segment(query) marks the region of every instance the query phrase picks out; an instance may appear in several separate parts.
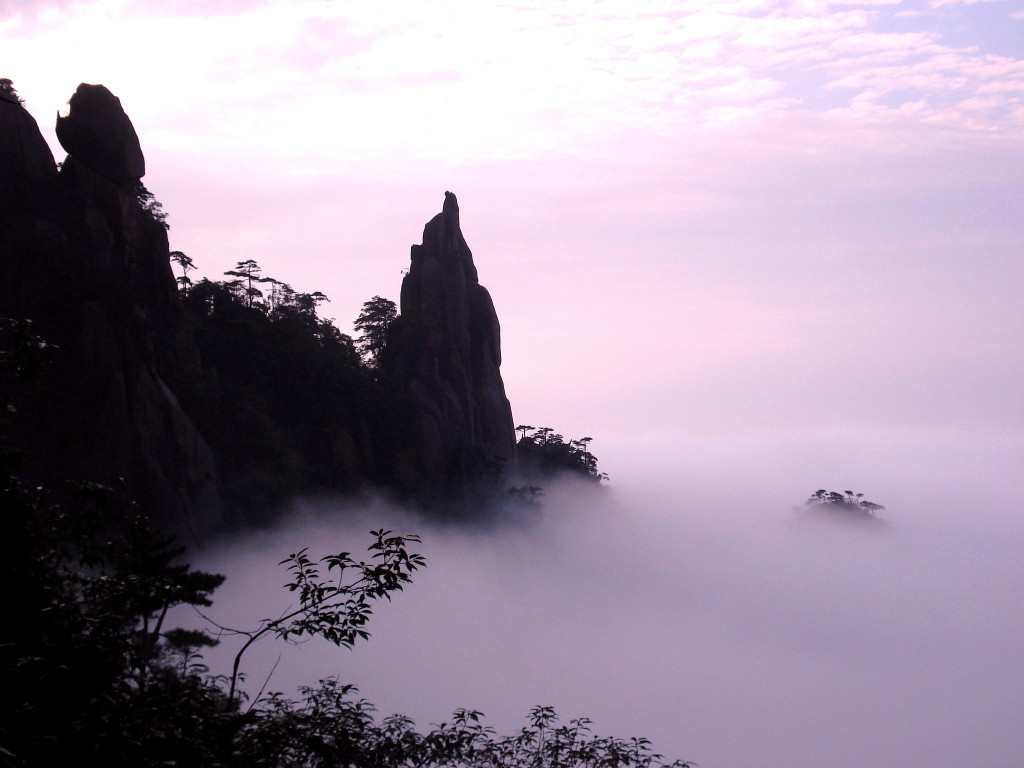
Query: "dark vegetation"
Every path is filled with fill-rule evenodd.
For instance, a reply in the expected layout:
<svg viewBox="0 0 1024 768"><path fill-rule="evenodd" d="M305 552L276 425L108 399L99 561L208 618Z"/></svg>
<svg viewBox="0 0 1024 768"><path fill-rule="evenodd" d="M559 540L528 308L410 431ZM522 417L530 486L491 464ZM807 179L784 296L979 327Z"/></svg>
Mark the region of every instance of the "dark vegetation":
<svg viewBox="0 0 1024 768"><path fill-rule="evenodd" d="M607 474L599 472L597 465L597 458L588 448L594 438L588 437L567 440L548 426L537 428L527 425L518 425L516 431L522 433L517 445L517 455L521 471L530 477L549 478L565 471L598 483L608 478Z"/></svg>
<svg viewBox="0 0 1024 768"><path fill-rule="evenodd" d="M0 575L8 614L0 629L0 767L25 768L60 766L492 766L506 768L661 765L646 740L593 737L585 718L562 725L548 706L535 708L521 733L502 738L481 724L479 711L458 710L449 721L422 733L401 715L379 720L354 687L329 678L300 691L298 700L275 692L246 695L243 673L247 648L266 638L295 642L317 637L347 649L366 638L374 605L402 590L424 561L407 547L418 539L377 530L362 558L343 551L316 560L304 549L283 559L298 607L246 629L217 625L211 597L224 577L190 569L182 548L153 525L157 502L197 477L222 484L227 526L258 522L292 495L357 490L359 485L403 489L401 456L409 439L403 397L382 364L397 313L394 303L375 295L356 319L355 341L318 313L328 298L319 292L304 293L264 274L253 259L240 262L219 281L192 279L197 267L186 253L167 251L167 214L142 182L143 158L129 121L114 96L100 86L82 85L74 98L103 108L100 115L61 118L69 156L58 175L40 136L35 156L17 156L25 167L44 169L30 195L9 195L16 222L29 221L32 232L1 242L11 276L36 280L34 291L8 279L3 313L34 316L64 348L63 352L37 336L30 322L0 320ZM537 509L543 491L508 472L500 459L470 442L452 477L472 487L474 502ZM526 440L543 478L561 469L601 480L586 440L568 442L545 427ZM101 455L95 466L126 468L127 482L64 481L68 458L104 452L104 440L130 457ZM150 469L173 469L177 461L197 471L172 473L137 507L128 488ZM202 650L221 643L236 643L235 666L225 675L209 674ZM185 605L210 618L204 630L168 626L172 609ZM28 431L71 446L46 467L48 442L18 441ZM9 80L0 80L0 99L23 104ZM176 450L148 454L159 436ZM82 421L80 444L63 440ZM199 444L211 459L186 455ZM171 284L167 256L180 272ZM105 392L116 406L106 419ZM80 383L92 376L96 392Z"/></svg>
<svg viewBox="0 0 1024 768"><path fill-rule="evenodd" d="M504 738L482 724L478 711L459 710L447 721L421 734L409 718L396 715L380 720L354 687L330 678L300 690L296 700L275 691L249 699L238 690L240 661L249 645L269 635L287 642L315 636L349 648L369 636L366 627L375 603L399 593L424 560L407 547L419 539L377 530L362 560L343 552L314 561L304 549L284 559L299 607L246 631L216 627L216 633L165 626L169 609L190 605L207 612L222 576L190 569L173 541L155 531L121 489L83 482L56 485L24 482L17 471L18 453L0 443L0 514L5 535L0 541L0 563L8 619L0 628L0 671L6 687L0 701L0 764L10 768L186 766L428 768L435 766L645 768L666 764L646 740L594 737L585 718L561 724L550 707L535 707L521 732ZM4 354L0 358L0 381L25 388L52 350L24 323L3 323ZM235 668L229 676L209 675L200 651L225 640L239 642ZM2 405L5 414L18 406L5 386Z"/></svg>
<svg viewBox="0 0 1024 768"><path fill-rule="evenodd" d="M0 96L14 101L23 106L24 106L24 99L20 97L13 84L12 80L8 78L0 78Z"/></svg>
<svg viewBox="0 0 1024 768"><path fill-rule="evenodd" d="M397 308L394 302L379 296L375 296L364 304L362 311L356 320L354 326L361 334L358 345L366 363L377 370L380 366L380 360L382 355L387 347L388 335L388 330L397 315Z"/></svg>
<svg viewBox="0 0 1024 768"><path fill-rule="evenodd" d="M225 498L234 517L241 517L242 510L263 515L295 493L342 492L357 490L345 483L356 477L386 483L385 453L389 420L383 388L360 358L352 339L316 313L319 305L328 300L321 292L298 293L287 284L263 275L255 261L242 262L227 274L235 279L218 283L205 279L193 283L188 277L192 260L179 252L173 257L183 271L179 279L183 304L193 324L205 376L198 380L174 382L186 407L219 459ZM370 446L369 452L358 451L356 445Z"/></svg>
<svg viewBox="0 0 1024 768"><path fill-rule="evenodd" d="M794 511L801 513L809 513L816 514L823 513L847 519L879 521L875 516L876 512L885 510L885 506L863 499L864 494L847 490L842 493L820 489L810 495L802 507L794 507Z"/></svg>
<svg viewBox="0 0 1024 768"><path fill-rule="evenodd" d="M161 225L165 230L169 230L170 226L167 222L167 214L163 209L162 203L157 200L154 195L140 180L132 188L132 192L140 208L148 214L153 220Z"/></svg>

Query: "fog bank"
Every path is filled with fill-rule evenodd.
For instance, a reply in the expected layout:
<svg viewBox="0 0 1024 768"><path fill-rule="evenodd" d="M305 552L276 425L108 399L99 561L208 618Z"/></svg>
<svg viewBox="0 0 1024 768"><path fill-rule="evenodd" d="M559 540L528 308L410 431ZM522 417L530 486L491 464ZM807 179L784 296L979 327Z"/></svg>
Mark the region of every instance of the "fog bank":
<svg viewBox="0 0 1024 768"><path fill-rule="evenodd" d="M365 548L371 527L421 534L428 567L371 621L372 640L348 652L316 641L294 648L265 640L245 657L249 691L257 691L280 653L284 653L268 688L292 694L297 685L331 675L355 684L385 714L402 711L423 727L445 720L455 707L479 708L501 733L517 729L533 704L553 704L564 718L590 716L601 735L648 736L667 757L694 760L704 768L806 766L899 768L958 763L996 768L1016 766L1024 749L1024 598L1023 525L1018 514L1020 441L988 434L985 462L967 463L981 447L970 435L946 442L903 434L903 463L876 465L871 487L854 488L888 507L878 528L808 523L788 509L818 487L842 490L850 485L828 484L833 467L821 436L776 443L756 437L691 453L692 446L647 442L647 452L628 442L608 453L623 479L598 496L571 484L549 489L543 521L527 529L470 532L438 527L373 501L348 510L327 502L300 502L283 527L198 554L195 565L229 575L212 612L223 624L249 626L290 604L279 559L307 545L316 553ZM209 657L219 672L238 646L229 638ZM846 454L852 475L869 464L865 447L860 458Z"/></svg>

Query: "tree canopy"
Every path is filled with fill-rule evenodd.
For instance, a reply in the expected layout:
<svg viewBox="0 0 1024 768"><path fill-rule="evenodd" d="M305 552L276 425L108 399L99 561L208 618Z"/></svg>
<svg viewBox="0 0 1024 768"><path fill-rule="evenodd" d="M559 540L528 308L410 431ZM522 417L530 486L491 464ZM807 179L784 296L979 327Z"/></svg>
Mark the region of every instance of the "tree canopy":
<svg viewBox="0 0 1024 768"><path fill-rule="evenodd" d="M887 509L883 506L863 498L864 494L845 489L842 493L819 488L809 496L802 507L794 507L794 511L821 511L841 513L851 516L867 519L875 519L875 513Z"/></svg>
<svg viewBox="0 0 1024 768"><path fill-rule="evenodd" d="M248 275L231 282L196 281L181 297L191 318L202 363L201 377L182 377L177 370L168 371L172 386L219 459L228 511L234 516L257 519L294 494L327 491L351 491L353 481L385 481L383 462L376 459L387 436L370 430L383 403L369 370L363 365L351 337L340 332L331 319L318 317L318 309L327 299L321 292L300 292L285 283L262 275L257 266L245 266L235 271ZM353 445L364 444L365 461L355 454ZM265 293L254 286L270 286Z"/></svg>
<svg viewBox="0 0 1024 768"><path fill-rule="evenodd" d="M367 363L374 367L379 367L381 355L387 347L389 327L397 315L397 307L393 301L379 296L375 296L365 303L353 326L362 333L357 339L357 344Z"/></svg>
<svg viewBox="0 0 1024 768"><path fill-rule="evenodd" d="M0 78L0 94L10 100L14 101L24 107L24 99L20 97L15 88L11 79L7 78Z"/></svg>
<svg viewBox="0 0 1024 768"><path fill-rule="evenodd" d="M588 437L566 440L563 436L549 427L535 427L528 425L518 425L515 430L521 434L517 447L517 455L522 473L528 476L549 477L561 472L566 472L583 477L598 483L609 478L606 474L599 471L597 465L598 459L590 450L589 446L594 438Z"/></svg>

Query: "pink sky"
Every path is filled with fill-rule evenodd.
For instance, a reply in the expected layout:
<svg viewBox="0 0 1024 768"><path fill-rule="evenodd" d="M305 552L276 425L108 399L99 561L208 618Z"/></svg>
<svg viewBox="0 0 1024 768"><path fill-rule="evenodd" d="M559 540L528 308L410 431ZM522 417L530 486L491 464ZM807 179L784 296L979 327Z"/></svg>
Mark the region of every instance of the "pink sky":
<svg viewBox="0 0 1024 768"><path fill-rule="evenodd" d="M1016 2L651 1L647 2L144 3L103 0L73 3L8 2L0 17L4 64L53 145L52 118L80 81L105 83L119 96L138 129L148 161L147 182L170 214L172 248L183 250L212 278L247 257L300 290L322 290L333 300L326 310L346 330L364 301L376 293L396 299L409 248L450 188L460 196L465 233L504 324L505 376L517 419L596 436L641 428L643 406L659 403L659 420L705 431L832 427L850 422L939 422L1019 429L1024 83L1024 18Z"/></svg>
<svg viewBox="0 0 1024 768"><path fill-rule="evenodd" d="M1024 358L1024 7L1019 2L954 0L655 0L299 2L8 2L0 4L0 74L12 78L60 159L51 120L80 82L103 83L122 99L148 157L146 183L169 211L171 247L187 252L211 279L248 257L299 290L322 290L333 300L325 309L347 331L363 301L378 293L396 300L409 249L450 189L460 197L463 229L502 322L505 380L516 421L594 437L594 450L616 486L628 492L649 481L698 501L756 496L768 507L786 509L817 487L863 490L907 523L921 524L937 500L960 499L993 535L1020 539Z"/></svg>

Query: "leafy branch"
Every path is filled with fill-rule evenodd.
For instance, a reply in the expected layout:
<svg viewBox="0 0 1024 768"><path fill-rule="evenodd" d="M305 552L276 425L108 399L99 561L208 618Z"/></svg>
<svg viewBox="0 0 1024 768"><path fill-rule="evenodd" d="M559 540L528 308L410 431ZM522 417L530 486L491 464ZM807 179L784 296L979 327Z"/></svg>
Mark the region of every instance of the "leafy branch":
<svg viewBox="0 0 1024 768"><path fill-rule="evenodd" d="M299 606L276 619L266 619L253 631L229 630L248 638L235 656L229 685L228 700L234 702L241 660L245 652L262 637L272 635L282 640L293 642L300 638L319 636L338 646L351 648L357 640L370 638L365 628L373 611L373 602L382 598L390 601L392 593L402 591L411 580L411 574L425 565L425 557L408 551L407 544L421 542L417 535L393 535L392 531L382 529L370 532L376 538L367 550L372 553L368 561L355 561L348 551L326 556L317 561L310 559L307 547L280 561L291 574L292 581L284 586L299 595Z"/></svg>

